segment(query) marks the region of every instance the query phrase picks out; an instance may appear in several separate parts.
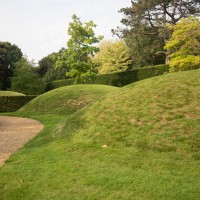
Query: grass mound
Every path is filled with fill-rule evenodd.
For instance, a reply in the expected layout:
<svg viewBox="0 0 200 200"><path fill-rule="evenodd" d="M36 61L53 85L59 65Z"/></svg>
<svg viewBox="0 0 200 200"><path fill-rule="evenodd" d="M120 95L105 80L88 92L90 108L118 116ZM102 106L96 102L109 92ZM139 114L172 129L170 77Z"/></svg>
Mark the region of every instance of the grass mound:
<svg viewBox="0 0 200 200"><path fill-rule="evenodd" d="M164 152L168 151L171 152L178 151L193 153L200 151L199 140L200 126L200 70L195 70L195 71L170 74L163 76L153 78L132 84L123 88L117 93L111 93L88 108L82 111L77 113L71 117L72 123L67 121L65 128L67 133L72 132L72 127L74 127L75 137L77 141L90 142L100 145L106 144L106 145L114 147L119 145L126 147L133 147L137 149L151 150L155 151ZM77 131L77 125L79 125L78 130L81 131Z"/></svg>
<svg viewBox="0 0 200 200"><path fill-rule="evenodd" d="M10 91L0 91L0 96L26 96L24 94L16 92Z"/></svg>
<svg viewBox="0 0 200 200"><path fill-rule="evenodd" d="M100 85L71 85L73 86L68 86L59 88L46 93L41 95L30 102L19 110L19 113L31 113L35 115L38 114L62 114L66 115L71 114L75 112L81 108L96 100L106 94L113 91L118 90L118 88L110 86Z"/></svg>
<svg viewBox="0 0 200 200"><path fill-rule="evenodd" d="M9 159L6 164L0 171L0 191L2 199L16 200L21 199L89 199L120 199L163 200L174 199L179 200L199 199L200 187L200 106L200 70L176 73L149 79L135 83L118 90L118 92L111 93L67 117L62 123L58 123L60 120L57 114L51 118L41 116L37 118L42 120L46 125L42 133Z"/></svg>
<svg viewBox="0 0 200 200"><path fill-rule="evenodd" d="M73 174L81 176L86 183L79 184L85 192L91 190L89 199L130 199L137 197L136 199L197 199L200 191L200 125L200 70L177 73L153 78L132 84L122 89L117 93L112 93L88 107L76 113L66 120L66 124L60 133L70 141L65 147L65 151L70 153L71 159L70 163L72 166L76 164L82 166ZM76 185L71 182L71 190ZM100 192L102 197L97 197Z"/></svg>

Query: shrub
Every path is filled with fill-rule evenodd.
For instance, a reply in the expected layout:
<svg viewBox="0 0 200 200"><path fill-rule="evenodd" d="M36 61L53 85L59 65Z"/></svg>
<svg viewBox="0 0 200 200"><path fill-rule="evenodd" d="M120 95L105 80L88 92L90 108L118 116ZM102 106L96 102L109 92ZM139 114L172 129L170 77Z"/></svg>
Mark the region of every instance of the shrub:
<svg viewBox="0 0 200 200"><path fill-rule="evenodd" d="M174 31L171 38L170 39L165 46L165 49L171 52L170 58L171 58L169 63L170 67L170 72L183 71L194 69L196 69L200 67L200 32L200 20L197 18L193 17L189 17L185 19L183 19L178 23L177 24L172 26L168 26L169 28L170 29Z"/></svg>
<svg viewBox="0 0 200 200"><path fill-rule="evenodd" d="M34 95L31 95L33 96L0 96L0 112L14 112L23 106L30 101L36 97L38 96Z"/></svg>
<svg viewBox="0 0 200 200"><path fill-rule="evenodd" d="M157 76L162 75L169 72L169 66L167 65L156 65L158 66L145 67L132 70L131 71L119 72L107 74L98 75L94 80L86 82L88 84L99 84L115 86L120 87L127 85L134 82L138 81L155 76ZM55 81L51 82L46 85L46 89L49 90L64 86L71 85L74 83L73 80L68 79L64 79L64 80Z"/></svg>
<svg viewBox="0 0 200 200"><path fill-rule="evenodd" d="M179 56L171 59L170 62L170 72L184 71L193 69L197 69L200 68L200 56L188 55L184 55L186 56Z"/></svg>

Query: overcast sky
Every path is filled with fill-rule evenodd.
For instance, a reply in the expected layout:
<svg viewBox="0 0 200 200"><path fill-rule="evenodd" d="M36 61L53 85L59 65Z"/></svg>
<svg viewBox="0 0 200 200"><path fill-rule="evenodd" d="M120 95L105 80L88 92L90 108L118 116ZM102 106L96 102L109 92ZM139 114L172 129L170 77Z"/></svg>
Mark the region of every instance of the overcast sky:
<svg viewBox="0 0 200 200"><path fill-rule="evenodd" d="M27 55L30 60L34 59L36 62L43 57L50 53L58 51L61 47L65 47L68 39L67 33L68 25L71 20L71 16L75 14L84 22L92 20L98 25L95 31L97 35L104 35L105 38L111 38L112 36L111 29L120 26L120 21L123 15L117 11L121 8L131 6L131 0L0 0L0 41L8 41L16 45L21 49L23 53Z"/></svg>

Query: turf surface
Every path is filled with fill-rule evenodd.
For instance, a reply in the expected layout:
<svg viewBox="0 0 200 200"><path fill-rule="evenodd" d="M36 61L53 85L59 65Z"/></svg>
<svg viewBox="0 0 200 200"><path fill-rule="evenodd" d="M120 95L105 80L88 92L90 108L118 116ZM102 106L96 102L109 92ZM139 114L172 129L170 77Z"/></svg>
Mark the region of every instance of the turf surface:
<svg viewBox="0 0 200 200"><path fill-rule="evenodd" d="M99 98L110 92L113 92L119 90L119 88L110 86L102 85L73 85L71 86L67 86L52 90L48 92L41 95L34 99L19 110L19 113L31 113L35 115L38 114L53 114L68 115L73 113L87 105L93 102Z"/></svg>
<svg viewBox="0 0 200 200"><path fill-rule="evenodd" d="M16 92L10 91L0 91L0 96L26 96L24 94Z"/></svg>
<svg viewBox="0 0 200 200"><path fill-rule="evenodd" d="M186 72L175 73L144 80L111 92L106 95L71 113L65 112L61 115L59 111L51 115L43 115L36 110L35 115L29 110L12 114L34 118L43 122L45 126L43 131L23 148L12 156L0 170L0 199L4 200L33 199L60 199L92 199L109 199L164 200L174 199L195 200L199 198L200 188L200 99L200 69Z"/></svg>

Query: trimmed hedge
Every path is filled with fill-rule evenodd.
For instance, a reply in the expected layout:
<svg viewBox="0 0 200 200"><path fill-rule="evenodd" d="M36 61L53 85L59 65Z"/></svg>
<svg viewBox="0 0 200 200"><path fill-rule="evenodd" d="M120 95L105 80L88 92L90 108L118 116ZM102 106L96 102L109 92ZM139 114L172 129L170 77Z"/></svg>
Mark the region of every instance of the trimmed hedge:
<svg viewBox="0 0 200 200"><path fill-rule="evenodd" d="M38 96L34 95L31 95L33 96L0 96L0 112L14 112L16 111L23 106L36 97Z"/></svg>
<svg viewBox="0 0 200 200"><path fill-rule="evenodd" d="M129 71L115 73L105 74L97 76L95 80L92 82L89 83L99 84L103 84L115 86L120 87L130 84L134 82L142 80L148 78L156 76L162 75L169 72L169 66L167 65L156 65L158 66L146 67L140 68Z"/></svg>
<svg viewBox="0 0 200 200"><path fill-rule="evenodd" d="M130 84L134 82L142 80L148 78L156 76L162 75L169 72L169 66L167 65L155 65L157 66L144 67L128 71L122 72L118 72L106 74L104 74L96 76L94 80L86 82L86 84L99 84L115 86L120 87ZM64 86L71 85L74 83L73 80L69 79L62 79L64 80L53 81L47 84L47 90L51 90L56 88Z"/></svg>

